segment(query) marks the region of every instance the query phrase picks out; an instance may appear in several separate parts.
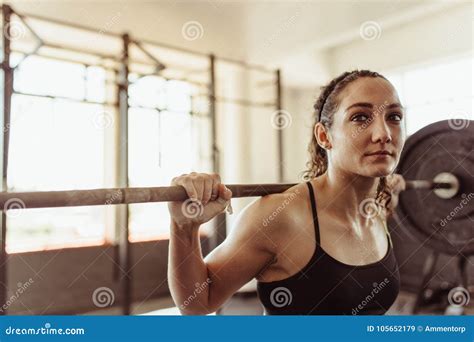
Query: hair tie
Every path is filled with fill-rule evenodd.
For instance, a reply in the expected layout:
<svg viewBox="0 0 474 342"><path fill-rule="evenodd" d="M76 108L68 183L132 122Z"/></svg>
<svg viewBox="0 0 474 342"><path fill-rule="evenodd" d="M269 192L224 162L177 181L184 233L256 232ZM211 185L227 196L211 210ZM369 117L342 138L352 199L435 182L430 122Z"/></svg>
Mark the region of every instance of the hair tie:
<svg viewBox="0 0 474 342"><path fill-rule="evenodd" d="M318 122L320 122L321 118L325 103L326 103L327 99L331 93L332 91L331 89L331 91L328 95L328 96L324 98L323 102L320 109L318 118Z"/></svg>
<svg viewBox="0 0 474 342"><path fill-rule="evenodd" d="M350 72L349 72L332 86L332 88L329 92L327 96L325 97L320 109L319 114L318 122L320 122L322 113L326 102L329 97L332 93L337 85L338 84L345 79L350 75L356 73L358 73L358 70L354 70Z"/></svg>

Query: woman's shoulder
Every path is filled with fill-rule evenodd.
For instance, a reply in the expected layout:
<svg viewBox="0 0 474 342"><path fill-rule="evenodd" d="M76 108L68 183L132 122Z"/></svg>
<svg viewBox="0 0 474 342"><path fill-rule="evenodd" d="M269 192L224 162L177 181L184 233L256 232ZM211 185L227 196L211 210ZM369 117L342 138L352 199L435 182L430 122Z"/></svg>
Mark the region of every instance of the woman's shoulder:
<svg viewBox="0 0 474 342"><path fill-rule="evenodd" d="M307 184L303 183L298 183L281 193L270 194L259 198L250 204L243 210L243 214L251 218L256 227L264 229L264 232L271 230L273 235L288 231L288 228L293 226L305 208L304 200L308 198Z"/></svg>

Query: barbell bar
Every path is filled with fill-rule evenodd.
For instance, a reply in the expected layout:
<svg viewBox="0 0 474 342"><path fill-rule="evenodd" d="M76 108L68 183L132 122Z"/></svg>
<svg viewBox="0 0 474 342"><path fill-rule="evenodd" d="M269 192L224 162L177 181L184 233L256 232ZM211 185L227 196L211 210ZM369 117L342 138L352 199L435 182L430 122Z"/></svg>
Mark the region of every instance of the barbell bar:
<svg viewBox="0 0 474 342"><path fill-rule="evenodd" d="M121 188L113 188L82 190L54 191L26 192L0 192L0 210L43 208L104 205L142 203L178 201L185 201L188 197L183 186L166 186L164 187L143 187ZM290 184L230 184L225 186L232 191L233 198L266 196L265 195L284 192L298 183L292 183ZM447 191L454 196L459 190L459 183L454 175L446 173L444 178L429 180L410 180L406 181L406 189L421 190Z"/></svg>

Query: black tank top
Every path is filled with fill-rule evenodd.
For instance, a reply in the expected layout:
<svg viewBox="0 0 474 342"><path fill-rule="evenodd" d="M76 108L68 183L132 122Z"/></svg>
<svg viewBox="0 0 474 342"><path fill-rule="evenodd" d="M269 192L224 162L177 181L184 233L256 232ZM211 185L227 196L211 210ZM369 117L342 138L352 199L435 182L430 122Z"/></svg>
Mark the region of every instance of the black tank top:
<svg viewBox="0 0 474 342"><path fill-rule="evenodd" d="M321 247L318 221L315 198L311 183L307 181L311 203L315 230L316 246L312 257L305 267L295 274L285 279L271 282L257 282L257 293L267 315L377 315L384 314L394 302L398 294L400 283L398 267L395 257L391 240L385 223L385 228L387 232L388 248L386 255L380 261L366 265L356 266L343 263L328 255Z"/></svg>

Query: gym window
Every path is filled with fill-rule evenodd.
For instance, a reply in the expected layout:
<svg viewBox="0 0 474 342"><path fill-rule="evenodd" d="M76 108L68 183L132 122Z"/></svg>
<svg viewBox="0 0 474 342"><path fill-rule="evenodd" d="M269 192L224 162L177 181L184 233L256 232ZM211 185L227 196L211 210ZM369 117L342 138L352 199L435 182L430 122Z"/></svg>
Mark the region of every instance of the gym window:
<svg viewBox="0 0 474 342"><path fill-rule="evenodd" d="M472 119L472 110L474 106L474 89L472 83L472 79L474 75L474 59L470 57L461 57L442 62L432 63L428 65L412 67L402 71L386 73L387 77L394 85L399 93L400 99L406 108L406 126L408 136L427 125L437 121L456 118L467 119Z"/></svg>
<svg viewBox="0 0 474 342"><path fill-rule="evenodd" d="M117 117L116 108L107 105L116 101L116 89L113 83L115 75L100 67L60 61L38 56L28 56L16 70L12 106L10 132L10 146L7 187L9 191L37 191L87 189L110 187L110 178L116 173L115 166L109 160L111 152L120 148L110 129ZM201 172L211 172L210 141L206 141L210 125L209 117L191 115L191 96L195 90L185 82L165 79L157 76L139 77L132 73L130 77L128 146L129 186L168 186L174 176L194 170ZM9 211L7 218L8 231L6 248L9 253L104 244L114 238L115 224L107 219L107 206L56 208ZM169 216L166 203L129 205L130 241L139 241L169 238ZM20 54L12 54L12 65L24 57ZM204 235L210 230L209 224L201 231Z"/></svg>

